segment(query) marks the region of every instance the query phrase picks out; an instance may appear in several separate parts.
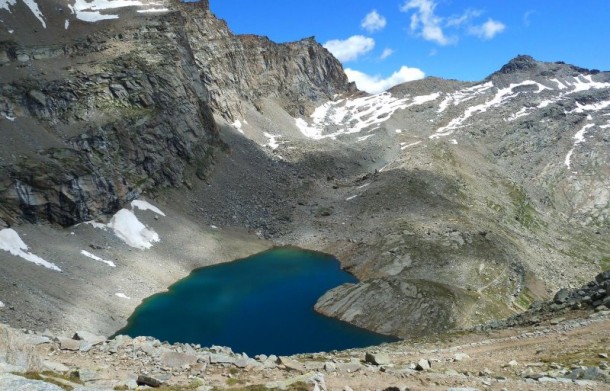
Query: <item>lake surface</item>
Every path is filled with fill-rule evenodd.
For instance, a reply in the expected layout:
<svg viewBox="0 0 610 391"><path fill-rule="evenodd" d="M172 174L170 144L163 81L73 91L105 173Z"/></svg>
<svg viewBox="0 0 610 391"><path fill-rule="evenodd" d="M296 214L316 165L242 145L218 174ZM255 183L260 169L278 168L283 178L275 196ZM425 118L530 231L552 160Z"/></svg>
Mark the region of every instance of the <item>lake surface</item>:
<svg viewBox="0 0 610 391"><path fill-rule="evenodd" d="M116 333L129 335L133 337L143 335L152 336L162 341L228 346L236 352L245 352L249 355L264 354L284 355L317 352L368 346L397 340L396 338L380 335L316 313L313 307L318 298L330 289L345 283L358 282L353 276L341 270L339 263L333 256L294 248L276 248L248 258L195 270L189 276L170 287L169 291L152 296L144 301L129 319L128 326Z"/></svg>

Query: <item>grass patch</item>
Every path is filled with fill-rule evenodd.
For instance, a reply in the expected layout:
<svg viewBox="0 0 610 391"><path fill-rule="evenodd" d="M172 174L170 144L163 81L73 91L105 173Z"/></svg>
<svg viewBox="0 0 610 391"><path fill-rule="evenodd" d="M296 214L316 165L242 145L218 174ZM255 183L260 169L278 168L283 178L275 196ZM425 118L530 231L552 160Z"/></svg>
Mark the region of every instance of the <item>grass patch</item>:
<svg viewBox="0 0 610 391"><path fill-rule="evenodd" d="M520 292L519 296L515 299L514 304L520 308L522 310L527 310L530 306L535 300L535 299L531 291L526 287Z"/></svg>
<svg viewBox="0 0 610 391"><path fill-rule="evenodd" d="M599 263L602 270L603 271L610 270L610 257L605 257L601 259L600 259Z"/></svg>

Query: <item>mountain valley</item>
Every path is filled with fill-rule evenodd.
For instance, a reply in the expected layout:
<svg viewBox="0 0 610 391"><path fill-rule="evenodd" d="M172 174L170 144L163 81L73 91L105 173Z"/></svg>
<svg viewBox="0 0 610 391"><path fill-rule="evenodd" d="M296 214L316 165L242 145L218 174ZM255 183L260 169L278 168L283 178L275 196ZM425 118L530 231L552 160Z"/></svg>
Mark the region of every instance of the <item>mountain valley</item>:
<svg viewBox="0 0 610 391"><path fill-rule="evenodd" d="M432 77L402 84L374 96L360 91L348 79L340 62L312 38L278 45L265 37L235 34L209 10L208 2L184 3L167 0L122 2L55 0L44 2L12 0L0 3L0 251L0 322L14 328L67 336L77 330L108 336L121 328L140 301L164 289L197 268L244 257L278 246L296 246L334 255L359 282L333 288L319 299L314 310L369 330L414 341L507 318L553 297L560 288L578 288L610 266L610 73L519 55L481 82L463 82ZM607 315L599 308L593 326L596 338L607 326Z"/></svg>

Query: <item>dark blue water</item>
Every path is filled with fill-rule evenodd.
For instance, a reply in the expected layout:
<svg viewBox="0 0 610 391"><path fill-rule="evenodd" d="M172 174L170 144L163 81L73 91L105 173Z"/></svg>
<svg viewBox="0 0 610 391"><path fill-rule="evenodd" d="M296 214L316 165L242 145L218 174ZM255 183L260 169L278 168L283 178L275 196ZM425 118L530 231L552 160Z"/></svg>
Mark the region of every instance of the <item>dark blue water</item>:
<svg viewBox="0 0 610 391"><path fill-rule="evenodd" d="M133 337L142 335L151 336L163 341L189 343L198 343L204 346L218 345L229 346L236 352L245 352L250 355L263 354L285 355L369 346L397 340L394 338L374 333L316 313L313 307L318 298L330 289L345 283L352 283L357 281L353 276L341 270L338 262L333 256L294 248L276 248L245 259L195 270L189 276L170 287L169 291L155 295L145 300L129 319L128 326L117 333L129 335Z"/></svg>

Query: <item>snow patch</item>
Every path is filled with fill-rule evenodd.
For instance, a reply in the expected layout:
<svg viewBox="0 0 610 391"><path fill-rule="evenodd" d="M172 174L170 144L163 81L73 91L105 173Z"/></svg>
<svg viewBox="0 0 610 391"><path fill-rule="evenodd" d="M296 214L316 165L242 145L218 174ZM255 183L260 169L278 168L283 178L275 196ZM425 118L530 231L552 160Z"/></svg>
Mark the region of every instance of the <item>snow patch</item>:
<svg viewBox="0 0 610 391"><path fill-rule="evenodd" d="M169 9L167 8L150 8L152 9L137 10L138 13L160 13L169 12Z"/></svg>
<svg viewBox="0 0 610 391"><path fill-rule="evenodd" d="M78 19L87 22L95 22L103 20L118 19L120 15L114 14L103 14L99 11L115 10L127 7L153 7L153 11L147 11L152 8L147 8L137 11L152 12L162 12L160 10L166 8L157 8L164 5L163 1L147 2L136 0L96 0L92 1L84 0L75 0L74 4L71 8Z"/></svg>
<svg viewBox="0 0 610 391"><path fill-rule="evenodd" d="M310 123L301 118L295 119L295 124L306 137L318 140L328 138L334 139L341 135L357 133L367 128L382 124L387 120L398 110L436 100L442 95L438 93L414 97L408 96L401 99L396 98L387 92L354 99L342 99L338 101L329 101L316 108L310 118ZM337 130L331 133L325 134L327 127Z"/></svg>
<svg viewBox="0 0 610 391"><path fill-rule="evenodd" d="M11 116L7 114L3 113L2 116L6 119L12 122L14 122L16 118L16 117Z"/></svg>
<svg viewBox="0 0 610 391"><path fill-rule="evenodd" d="M610 107L610 100L590 104L582 105L580 103L576 102L577 108L569 112L570 113L582 113L590 111L594 111L594 112L602 110L607 108Z"/></svg>
<svg viewBox="0 0 610 391"><path fill-rule="evenodd" d="M115 297L116 296L123 299L129 299L131 298L127 296L123 293L115 293Z"/></svg>
<svg viewBox="0 0 610 391"><path fill-rule="evenodd" d="M358 198L358 195L354 195L349 197L348 196L345 200L345 201L349 201L356 198L357 196Z"/></svg>
<svg viewBox="0 0 610 391"><path fill-rule="evenodd" d="M571 150L567 154L564 162L568 169L572 168L571 167L571 158L575 149L577 145L582 143L585 141L585 137L587 130L595 126L594 124L586 124L583 128L578 131L572 138L576 140Z"/></svg>
<svg viewBox="0 0 610 391"><path fill-rule="evenodd" d="M461 116L453 119L446 125L436 130L435 134L428 137L434 139L450 135L456 130L466 126L465 123L469 118L476 114L484 113L491 108L498 107L508 100L513 98L522 93L520 91L514 92L515 87L534 85L538 87L537 94L549 88L535 81L527 80L519 83L511 83L507 88L498 88L493 98L481 104L468 107ZM459 94L459 104L469 99L468 94L472 95L471 99L483 92L494 86L491 82L483 83L484 88L472 89L475 87L471 87L467 94L463 92L469 89L466 89L453 95Z"/></svg>
<svg viewBox="0 0 610 391"><path fill-rule="evenodd" d="M4 308L5 306L5 305L1 300L0 302L0 308Z"/></svg>
<svg viewBox="0 0 610 391"><path fill-rule="evenodd" d="M411 144L403 145L401 146L401 150L404 150L410 147L420 144L423 141L416 141L418 142L409 143Z"/></svg>
<svg viewBox="0 0 610 391"><path fill-rule="evenodd" d="M113 229L116 236L130 246L135 248L144 249L148 249L154 245L152 244L160 241L159 235L154 231L141 223L132 211L126 209L122 209L115 214L107 225L109 228Z"/></svg>
<svg viewBox="0 0 610 391"><path fill-rule="evenodd" d="M66 19L64 25L65 30L67 30L69 28L70 22L68 19Z"/></svg>
<svg viewBox="0 0 610 391"><path fill-rule="evenodd" d="M264 131L264 136L268 138L269 139L266 145L265 143L265 146L267 146L271 148L273 150L277 149L279 146L279 144L277 140L280 136L278 135L273 135L269 133L265 132Z"/></svg>
<svg viewBox="0 0 610 391"><path fill-rule="evenodd" d="M0 249L9 252L13 255L25 259L25 260L52 270L61 272L61 269L54 264L43 259L28 251L28 246L23 241L15 230L9 228L0 230Z"/></svg>
<svg viewBox="0 0 610 391"><path fill-rule="evenodd" d="M232 125L233 127L241 133L244 134L242 127L242 124L240 120L236 120Z"/></svg>
<svg viewBox="0 0 610 391"><path fill-rule="evenodd" d="M83 255L94 260L104 263L111 267L115 267L117 266L113 263L115 262L105 260L95 255L84 250L82 250L81 253Z"/></svg>
<svg viewBox="0 0 610 391"><path fill-rule="evenodd" d="M145 201L141 200L135 200L131 202L131 204L132 208L136 208L143 211L148 210L152 211L158 215L165 217L166 215L160 209Z"/></svg>
<svg viewBox="0 0 610 391"><path fill-rule="evenodd" d="M36 1L32 0L23 0L26 5L41 23L44 29L45 27L46 29L46 22L43 14L40 10Z"/></svg>

